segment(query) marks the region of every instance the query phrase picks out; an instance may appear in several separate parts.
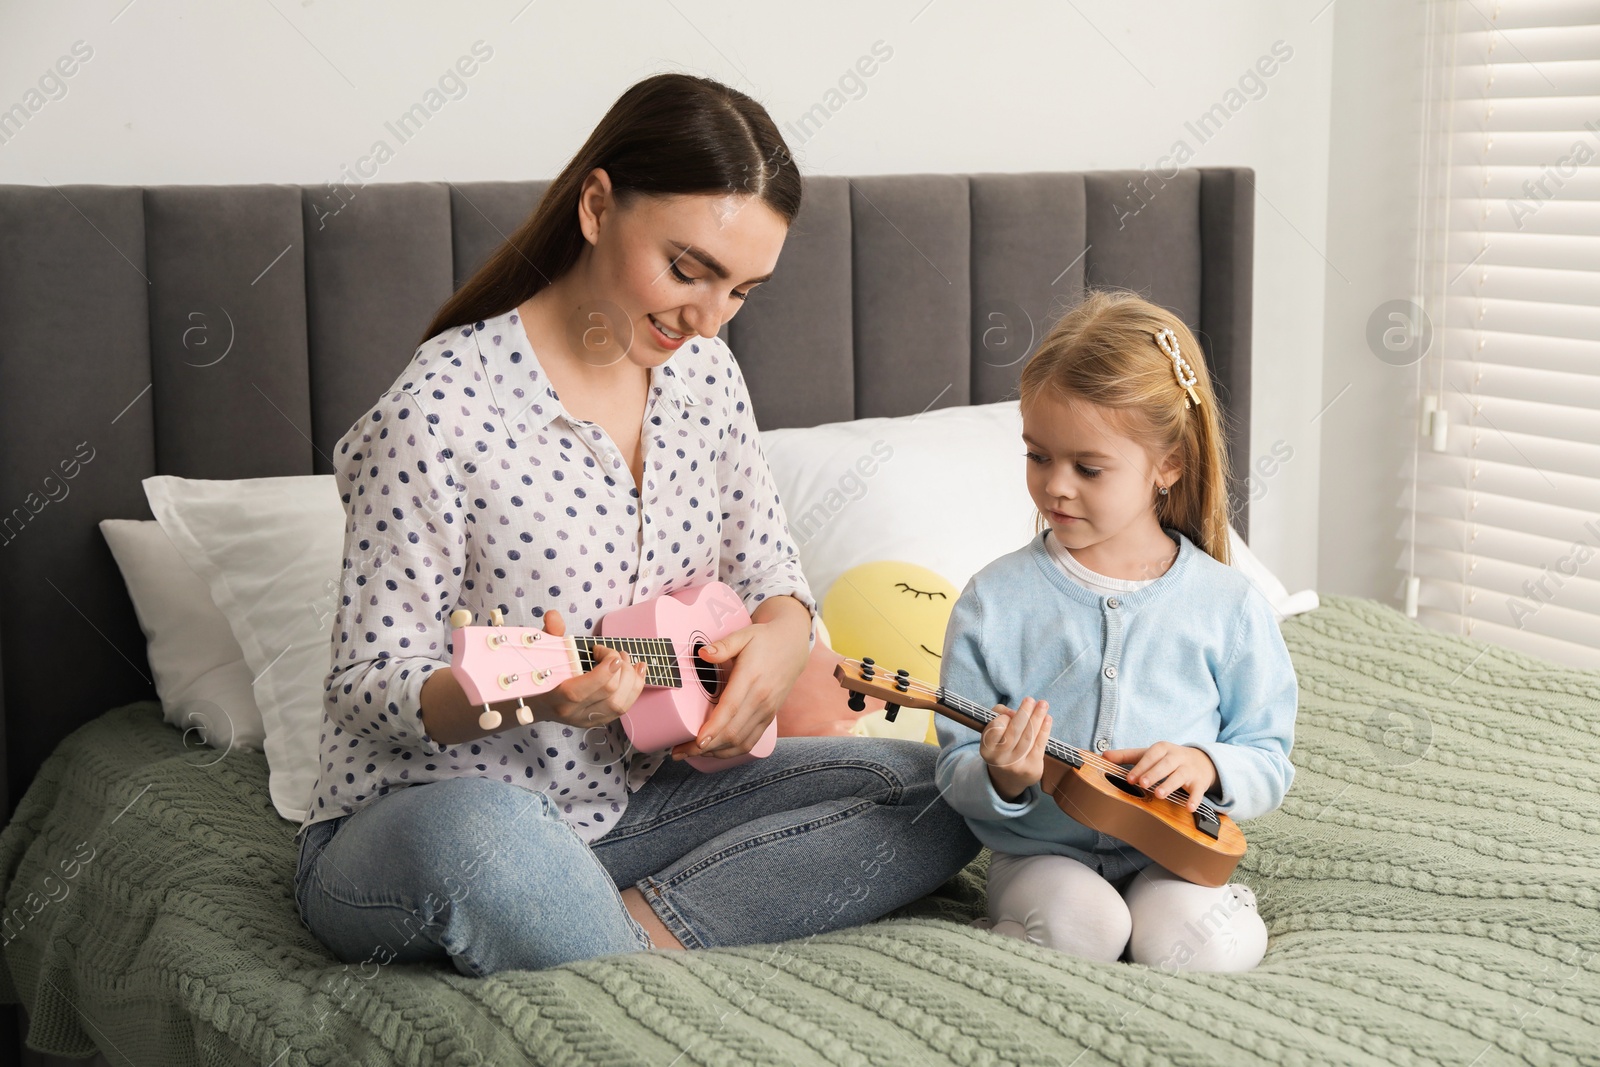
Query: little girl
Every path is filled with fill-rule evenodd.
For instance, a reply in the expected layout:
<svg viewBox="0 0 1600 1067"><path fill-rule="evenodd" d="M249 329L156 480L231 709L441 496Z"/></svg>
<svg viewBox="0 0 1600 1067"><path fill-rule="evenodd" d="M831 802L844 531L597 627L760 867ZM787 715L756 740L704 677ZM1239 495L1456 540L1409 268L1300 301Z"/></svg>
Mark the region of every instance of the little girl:
<svg viewBox="0 0 1600 1067"><path fill-rule="evenodd" d="M1228 560L1227 470L1218 407L1199 344L1180 318L1130 293L1095 291L1057 323L1022 371L1019 387L1029 491L1039 512L1042 533L973 575L952 609L943 649L941 685L997 714L982 734L941 716L936 778L947 800L991 851L987 917L972 924L1079 956L1188 970L1233 971L1252 969L1266 952L1267 932L1246 886L1205 887L1181 879L1125 843L1075 821L1050 796L1062 765L1045 766L1044 749L1049 737L1129 767L1128 780L1164 798L1174 793L1191 812L1203 801L1238 821L1276 809L1293 779L1290 752L1298 692L1293 666L1269 603Z"/></svg>

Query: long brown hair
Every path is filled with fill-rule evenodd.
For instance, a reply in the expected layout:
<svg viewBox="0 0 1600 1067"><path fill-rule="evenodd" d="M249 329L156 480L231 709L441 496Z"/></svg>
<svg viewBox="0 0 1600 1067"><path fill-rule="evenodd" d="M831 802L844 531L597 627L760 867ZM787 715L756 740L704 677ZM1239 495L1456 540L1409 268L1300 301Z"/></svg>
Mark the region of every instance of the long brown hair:
<svg viewBox="0 0 1600 1067"><path fill-rule="evenodd" d="M1175 449L1181 474L1165 496L1151 490L1159 524L1177 529L1201 549L1223 563L1230 563L1227 453L1222 440L1223 420L1200 344L1178 316L1126 290L1094 290L1054 325L1020 374L1020 403L1027 405L1044 390L1063 400L1075 397L1114 412L1125 433L1157 458ZM1181 355L1196 379L1191 387L1201 403L1194 408L1174 372L1174 362L1153 337L1163 329L1172 329ZM1035 535L1043 529L1044 515L1037 514Z"/></svg>
<svg viewBox="0 0 1600 1067"><path fill-rule="evenodd" d="M583 182L594 168L604 168L619 202L638 194L747 193L761 200L791 224L799 211L802 193L799 171L784 140L764 107L748 96L715 80L680 73L664 73L641 80L621 95L537 203L530 216L439 309L418 344L454 327L477 322L510 311L574 266L585 243L576 208Z"/></svg>

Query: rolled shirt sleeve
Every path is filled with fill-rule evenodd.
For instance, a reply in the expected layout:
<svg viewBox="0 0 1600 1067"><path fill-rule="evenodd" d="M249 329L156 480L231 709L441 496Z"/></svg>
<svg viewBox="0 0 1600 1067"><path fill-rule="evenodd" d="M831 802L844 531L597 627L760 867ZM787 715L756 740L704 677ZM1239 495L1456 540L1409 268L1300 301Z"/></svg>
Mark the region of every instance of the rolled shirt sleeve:
<svg viewBox="0 0 1600 1067"><path fill-rule="evenodd" d="M728 434L719 457L719 490L723 506L720 563L721 580L737 591L751 613L763 600L777 595L791 594L806 607L811 617L808 650L815 647L818 606L802 570L798 552L790 536L786 515L769 466L759 442L759 433L742 370L728 352L730 382L727 418Z"/></svg>
<svg viewBox="0 0 1600 1067"><path fill-rule="evenodd" d="M432 429L437 417L429 414L414 393L401 389L388 394L342 438L335 455L337 483L347 513L340 594L332 640L331 669L325 680L325 703L329 720L350 734L437 755L447 750L428 735L422 720L421 690L431 671L450 664L448 615L459 601L466 541L458 481L452 476L452 454Z"/></svg>

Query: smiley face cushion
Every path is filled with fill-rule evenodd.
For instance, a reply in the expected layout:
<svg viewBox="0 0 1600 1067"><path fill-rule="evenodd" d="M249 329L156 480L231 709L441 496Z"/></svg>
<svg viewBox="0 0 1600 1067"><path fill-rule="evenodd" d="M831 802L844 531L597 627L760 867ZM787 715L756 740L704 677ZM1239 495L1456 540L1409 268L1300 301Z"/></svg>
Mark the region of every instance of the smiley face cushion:
<svg viewBox="0 0 1600 1067"><path fill-rule="evenodd" d="M850 568L828 589L820 611L828 625L834 651L854 659L870 656L887 673L905 668L912 677L936 687L940 676L940 655L949 614L959 591L947 580L930 569L905 561L875 561ZM868 701L868 711L860 713L854 732L868 736L903 737L938 745L931 711L902 707L893 723L887 721L881 701Z"/></svg>

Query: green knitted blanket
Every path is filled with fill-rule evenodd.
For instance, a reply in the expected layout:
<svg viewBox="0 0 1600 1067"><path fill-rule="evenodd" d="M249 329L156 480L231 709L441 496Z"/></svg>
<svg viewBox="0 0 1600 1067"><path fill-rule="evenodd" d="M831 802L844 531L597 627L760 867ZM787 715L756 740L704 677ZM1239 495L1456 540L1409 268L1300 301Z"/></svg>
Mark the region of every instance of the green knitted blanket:
<svg viewBox="0 0 1600 1067"><path fill-rule="evenodd" d="M292 901L293 829L269 804L264 757L194 747L147 702L112 710L69 736L41 769L0 840L5 912L0 1001L26 1004L32 1048L81 1058L101 1047L113 1064L684 1064L1060 1064L1450 1064L1599 1064L1600 841L1582 806L1600 778L1600 677L1425 629L1372 600L1327 596L1321 608L1283 624L1301 685L1294 786L1280 811L1244 826L1251 846L1237 876L1254 888L1272 939L1261 967L1244 975L1173 974L1162 968L1088 962L964 925L981 911L987 851L937 893L865 927L774 945L669 953L641 953L470 980L445 965L342 966L300 923Z"/></svg>

